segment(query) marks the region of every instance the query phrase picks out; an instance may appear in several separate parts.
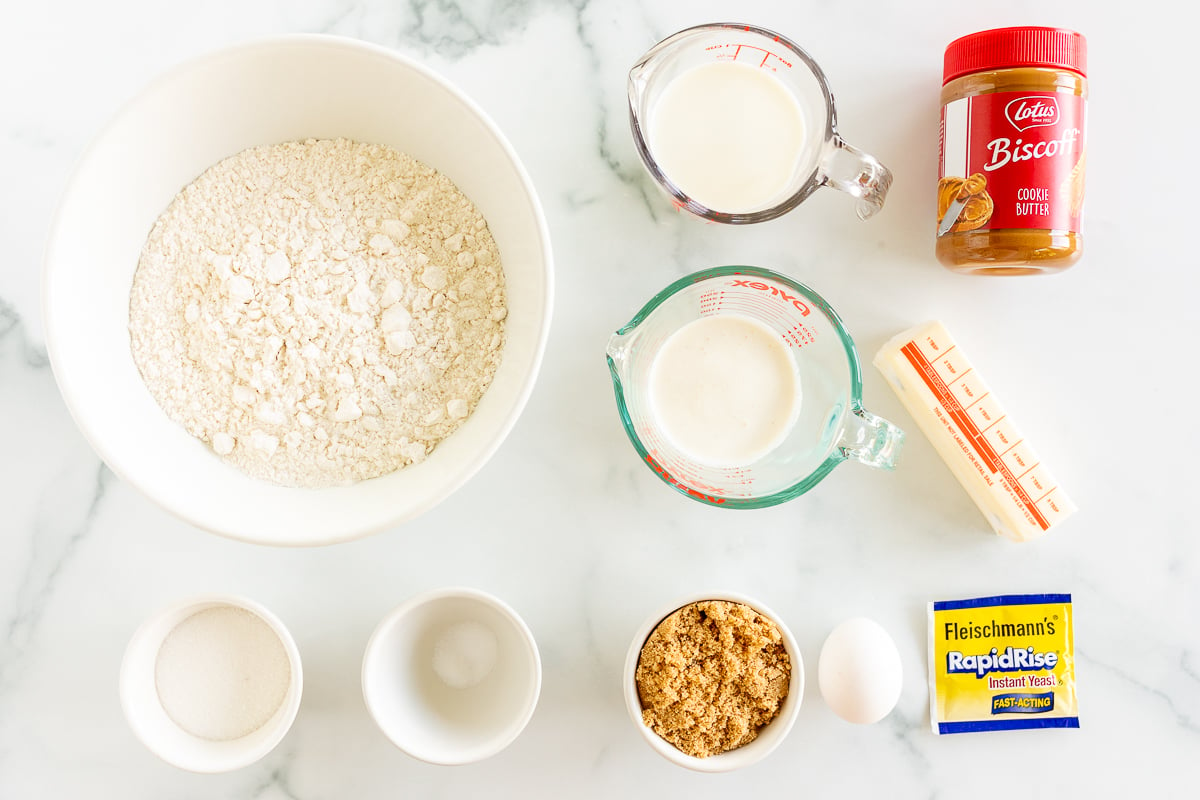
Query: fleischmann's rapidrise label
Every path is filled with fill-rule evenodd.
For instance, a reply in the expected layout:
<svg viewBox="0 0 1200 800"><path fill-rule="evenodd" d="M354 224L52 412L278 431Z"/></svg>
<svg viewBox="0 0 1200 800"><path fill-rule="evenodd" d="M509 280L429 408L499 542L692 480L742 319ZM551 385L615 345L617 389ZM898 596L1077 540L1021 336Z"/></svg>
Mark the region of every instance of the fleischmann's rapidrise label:
<svg viewBox="0 0 1200 800"><path fill-rule="evenodd" d="M1008 595L930 603L929 616L931 720L934 733L941 734L1032 728L1078 728L1071 594Z"/></svg>

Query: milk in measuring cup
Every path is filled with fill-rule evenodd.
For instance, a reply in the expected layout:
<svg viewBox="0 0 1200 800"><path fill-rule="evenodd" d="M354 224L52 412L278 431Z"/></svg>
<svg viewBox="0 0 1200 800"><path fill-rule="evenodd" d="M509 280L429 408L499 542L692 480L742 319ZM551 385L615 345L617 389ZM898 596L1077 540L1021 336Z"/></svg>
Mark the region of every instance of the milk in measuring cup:
<svg viewBox="0 0 1200 800"><path fill-rule="evenodd" d="M735 467L753 463L778 446L796 421L801 403L801 387L794 361L780 337L766 325L749 317L733 314L719 314L694 320L672 334L655 357L650 369L649 406L664 436L688 458L711 467Z"/></svg>
<svg viewBox="0 0 1200 800"><path fill-rule="evenodd" d="M784 199L802 155L804 138L803 111L793 95L771 71L737 62L718 61L691 68L669 82L650 114L648 143L656 163L680 191L711 210L732 213L748 212L773 206Z"/></svg>

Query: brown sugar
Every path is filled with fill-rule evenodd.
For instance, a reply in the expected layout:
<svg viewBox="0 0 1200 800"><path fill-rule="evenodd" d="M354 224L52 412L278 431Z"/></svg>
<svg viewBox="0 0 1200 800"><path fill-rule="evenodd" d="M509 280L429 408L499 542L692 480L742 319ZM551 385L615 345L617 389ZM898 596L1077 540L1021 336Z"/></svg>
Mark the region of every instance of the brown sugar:
<svg viewBox="0 0 1200 800"><path fill-rule="evenodd" d="M777 716L790 688L791 662L777 624L745 604L712 600L685 605L660 622L643 645L635 675L643 720L654 732L687 755L703 758L743 746L755 739L761 729Z"/></svg>

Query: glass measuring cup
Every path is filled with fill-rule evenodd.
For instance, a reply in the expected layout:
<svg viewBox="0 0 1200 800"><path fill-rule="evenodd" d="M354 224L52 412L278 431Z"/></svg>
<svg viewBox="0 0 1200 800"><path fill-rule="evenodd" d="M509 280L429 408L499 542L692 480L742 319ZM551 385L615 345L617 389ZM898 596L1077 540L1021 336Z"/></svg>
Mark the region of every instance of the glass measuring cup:
<svg viewBox="0 0 1200 800"><path fill-rule="evenodd" d="M858 198L856 213L864 220L879 212L892 182L892 173L876 159L846 143L837 132L834 101L825 76L810 55L789 39L770 30L743 24L721 23L692 27L676 33L651 48L630 70L628 81L630 120L635 145L650 174L677 206L708 220L733 224L753 223L773 219L793 209L821 186L830 186ZM651 146L651 129L657 104L672 81L693 68L716 62L735 62L770 71L798 104L804 135L781 200L760 208L709 208L683 191L666 175ZM713 108L716 114L730 109Z"/></svg>
<svg viewBox="0 0 1200 800"><path fill-rule="evenodd" d="M775 505L806 493L841 462L852 459L873 467L893 469L904 437L903 430L861 408L861 370L855 347L836 312L814 291L776 272L748 266L724 266L698 272L675 281L658 294L610 338L606 352L620 417L634 448L650 469L676 490L700 502L727 508L755 508ZM731 313L763 323L782 339L794 363L802 392L798 415L778 446L751 463L733 467L717 467L698 462L673 445L655 416L650 393L650 374L655 358L672 334L699 318Z"/></svg>

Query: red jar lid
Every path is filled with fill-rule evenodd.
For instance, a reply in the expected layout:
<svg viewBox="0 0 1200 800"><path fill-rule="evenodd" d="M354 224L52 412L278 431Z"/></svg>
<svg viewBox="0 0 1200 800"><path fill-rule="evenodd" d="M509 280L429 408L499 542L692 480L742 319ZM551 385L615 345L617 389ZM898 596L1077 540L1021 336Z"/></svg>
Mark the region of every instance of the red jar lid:
<svg viewBox="0 0 1200 800"><path fill-rule="evenodd" d="M953 41L945 50L943 84L963 75L979 71L1021 67L1042 67L1068 69L1086 77L1086 39L1082 34L1066 29L1046 27L1026 26L994 29L970 34Z"/></svg>

